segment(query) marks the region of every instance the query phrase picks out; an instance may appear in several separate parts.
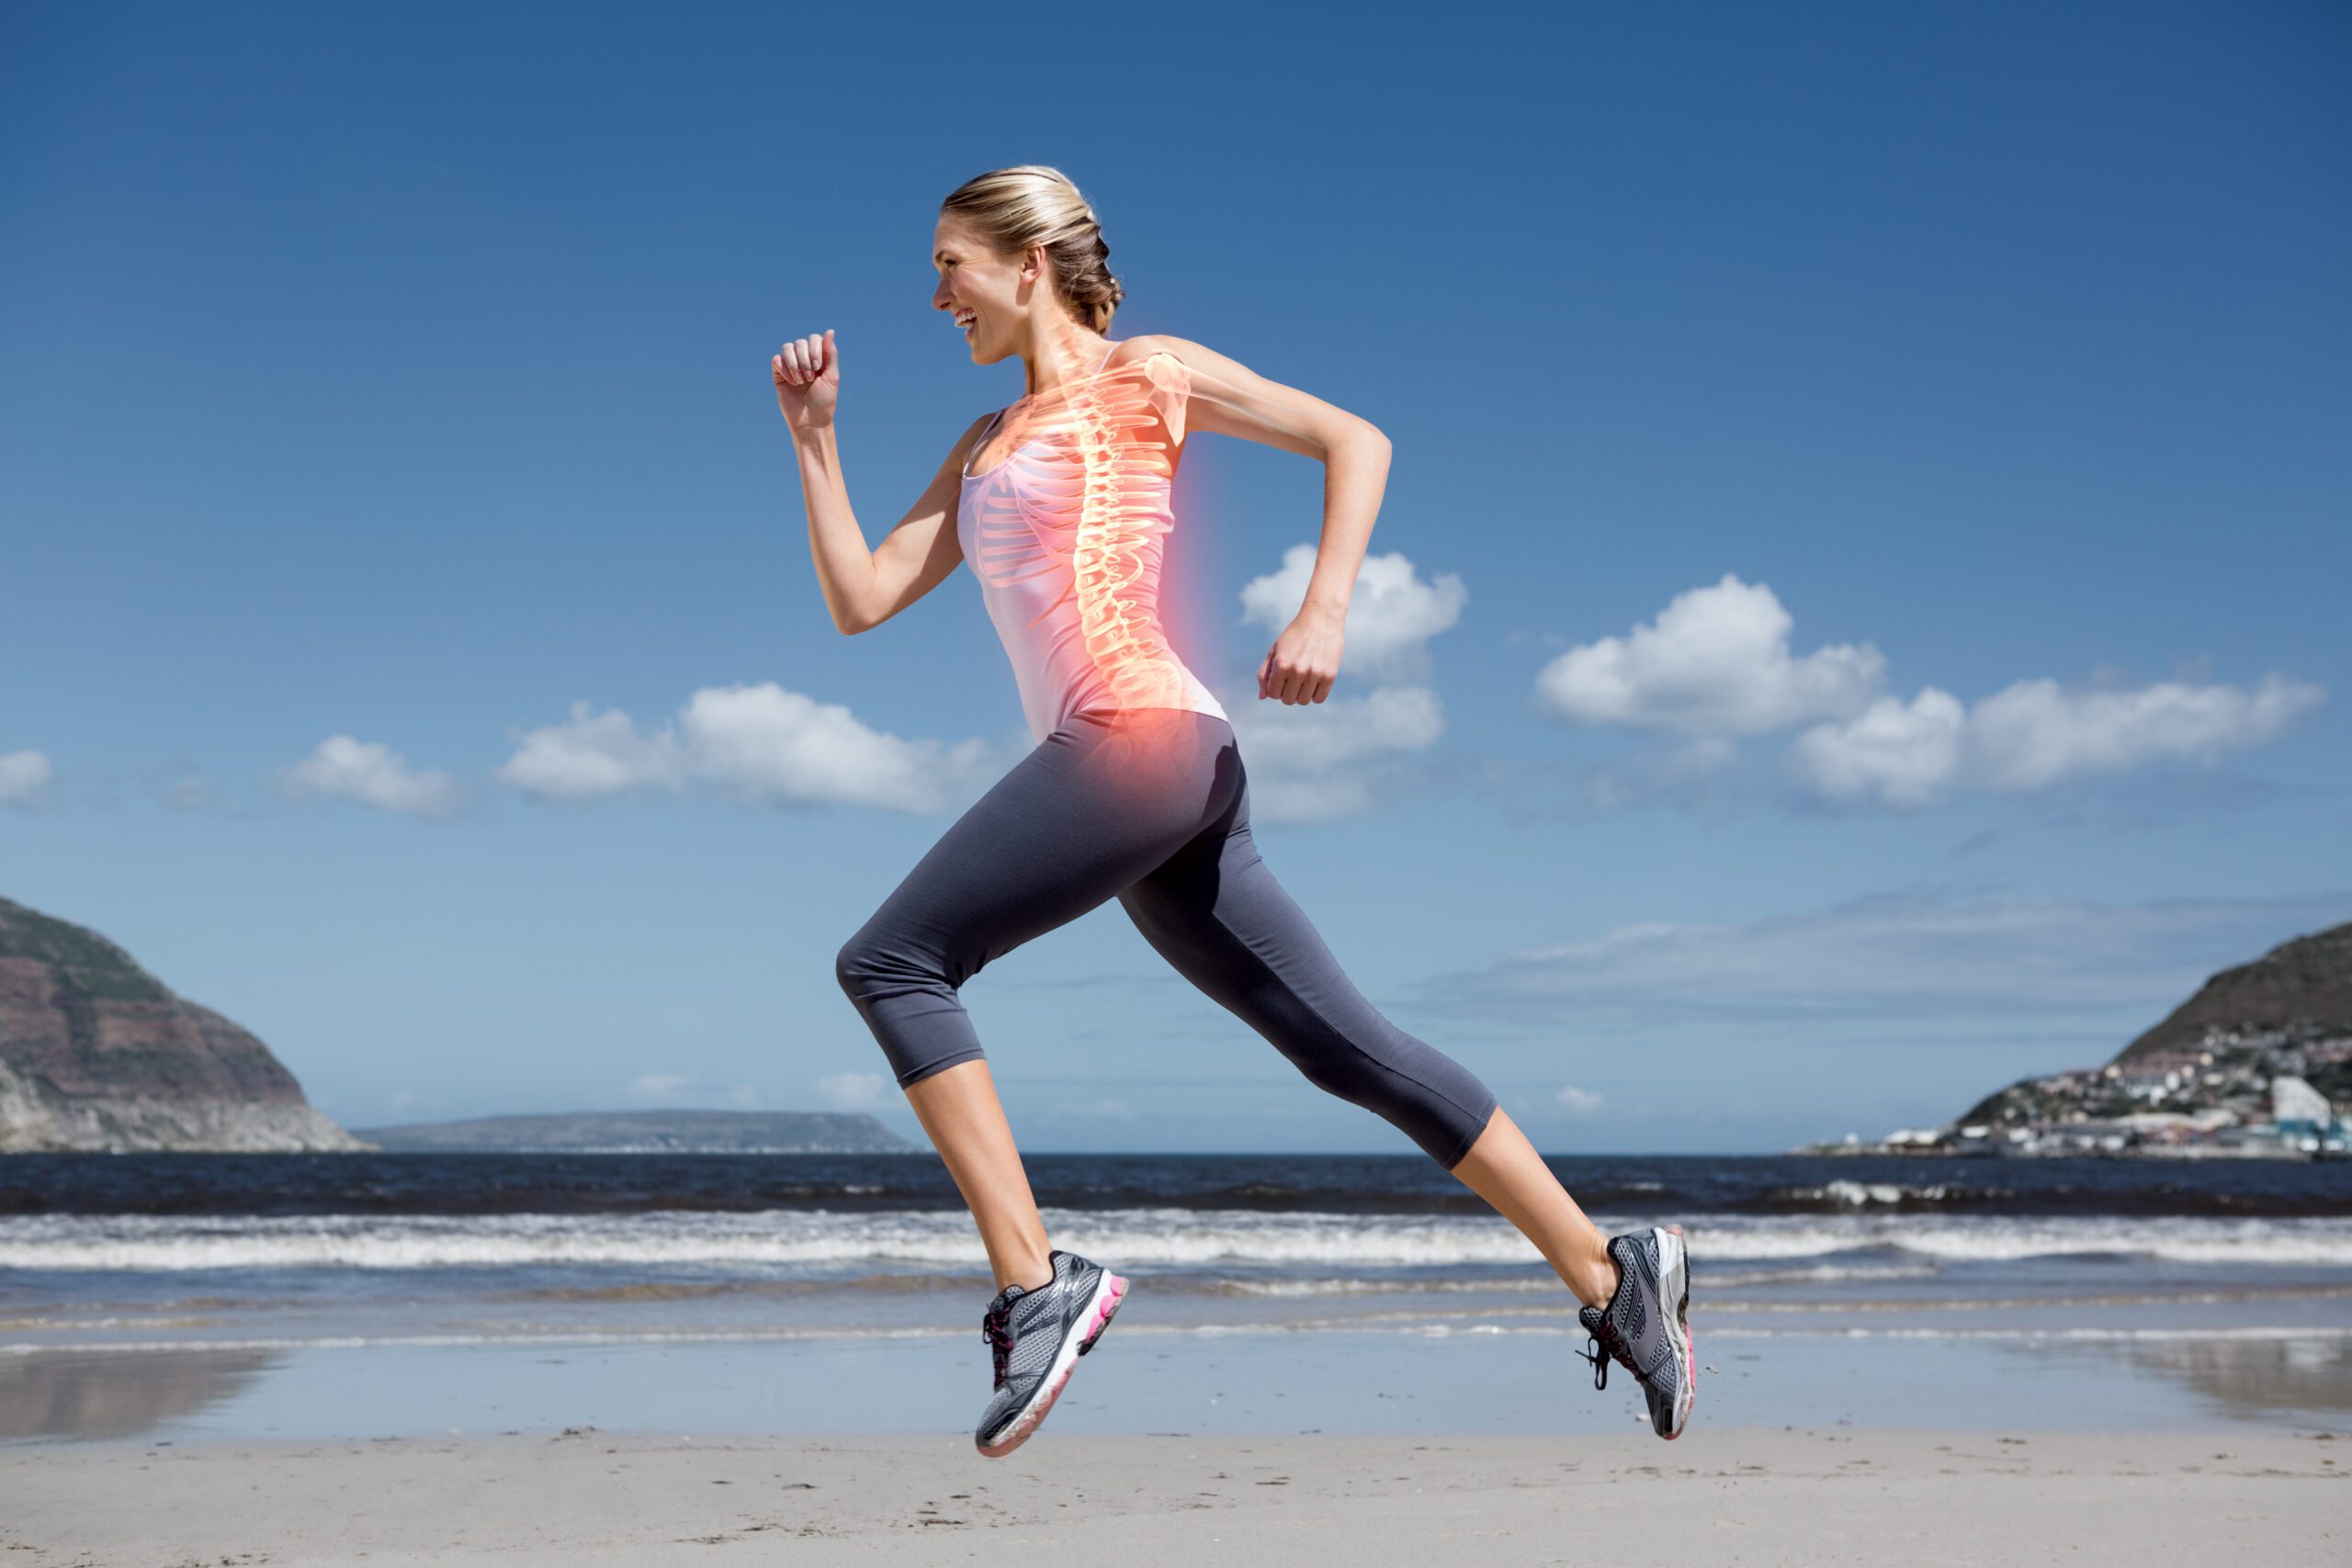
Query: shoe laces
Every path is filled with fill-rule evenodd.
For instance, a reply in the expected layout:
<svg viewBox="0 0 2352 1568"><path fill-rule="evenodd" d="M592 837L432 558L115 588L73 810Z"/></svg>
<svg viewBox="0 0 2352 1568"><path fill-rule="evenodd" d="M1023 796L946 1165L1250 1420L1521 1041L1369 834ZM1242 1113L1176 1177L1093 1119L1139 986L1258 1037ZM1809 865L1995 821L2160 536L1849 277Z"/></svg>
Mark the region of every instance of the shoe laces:
<svg viewBox="0 0 2352 1568"><path fill-rule="evenodd" d="M1000 1306L991 1307L983 1315L983 1338L989 1345L992 1354L994 1386L1001 1388L1006 1381L1009 1357L1014 1343L1010 1323L1012 1303L1009 1302Z"/></svg>
<svg viewBox="0 0 2352 1568"><path fill-rule="evenodd" d="M1623 1336L1609 1319L1604 1311L1587 1325L1591 1351L1579 1350L1573 1352L1592 1364L1594 1371L1594 1385L1597 1390L1605 1390L1610 1361L1612 1357L1640 1376Z"/></svg>

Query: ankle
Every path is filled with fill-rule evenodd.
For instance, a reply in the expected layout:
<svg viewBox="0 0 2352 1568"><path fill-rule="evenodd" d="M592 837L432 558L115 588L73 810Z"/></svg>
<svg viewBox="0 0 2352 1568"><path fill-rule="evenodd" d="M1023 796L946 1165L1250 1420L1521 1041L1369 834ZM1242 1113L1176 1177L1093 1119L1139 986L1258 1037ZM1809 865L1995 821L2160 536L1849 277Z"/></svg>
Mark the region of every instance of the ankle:
<svg viewBox="0 0 2352 1568"><path fill-rule="evenodd" d="M1037 1290L1051 1282L1055 1276L1050 1259L1042 1258L1034 1262L1016 1262L997 1273L995 1279L996 1289L999 1294L1009 1286L1017 1283L1026 1291Z"/></svg>
<svg viewBox="0 0 2352 1568"><path fill-rule="evenodd" d="M1570 1287L1583 1304L1604 1310L1615 1297L1622 1280L1622 1269L1605 1248L1596 1256L1584 1260L1577 1278L1569 1280Z"/></svg>

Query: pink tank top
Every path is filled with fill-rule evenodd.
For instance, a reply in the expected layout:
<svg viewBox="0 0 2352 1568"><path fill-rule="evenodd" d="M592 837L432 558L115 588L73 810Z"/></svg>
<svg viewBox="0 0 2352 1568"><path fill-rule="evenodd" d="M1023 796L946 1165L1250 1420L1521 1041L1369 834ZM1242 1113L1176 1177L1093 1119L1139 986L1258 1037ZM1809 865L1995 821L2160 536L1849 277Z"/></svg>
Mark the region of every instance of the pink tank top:
<svg viewBox="0 0 2352 1568"><path fill-rule="evenodd" d="M1108 351L1091 372L1073 378L1015 418L1019 445L982 474L964 473L958 513L958 538L1010 657L1029 727L1039 741L1073 714L1150 707L1181 708L1227 717L1216 700L1168 645L1158 607L1163 540L1174 525L1169 502L1174 455L1182 440L1189 378L1182 360L1165 351L1111 368ZM972 446L978 454L1014 404L999 413Z"/></svg>

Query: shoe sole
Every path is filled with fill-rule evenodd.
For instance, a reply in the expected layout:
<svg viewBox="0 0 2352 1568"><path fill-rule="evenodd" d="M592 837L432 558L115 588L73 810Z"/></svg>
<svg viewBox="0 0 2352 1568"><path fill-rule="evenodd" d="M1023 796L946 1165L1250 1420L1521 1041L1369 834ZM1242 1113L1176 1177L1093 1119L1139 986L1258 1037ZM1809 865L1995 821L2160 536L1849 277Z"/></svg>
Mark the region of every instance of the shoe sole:
<svg viewBox="0 0 2352 1568"><path fill-rule="evenodd" d="M1039 1427L1054 1404L1080 1357L1090 1351L1118 1309L1128 1288L1128 1280L1104 1269L1082 1321L1088 1325L1082 1333L1065 1340L1040 1387L994 1445L975 1441L978 1450L983 1457L1001 1458L1019 1448Z"/></svg>
<svg viewBox="0 0 2352 1568"><path fill-rule="evenodd" d="M1676 1224L1664 1227L1658 1232L1662 1266L1670 1254L1673 1262L1660 1269L1660 1285L1672 1287L1676 1295L1674 1318L1668 1325L1683 1361L1683 1374L1676 1399L1672 1429L1660 1435L1670 1441L1681 1435L1695 1403L1696 1381L1695 1339L1688 1325L1689 1278L1688 1256L1681 1226ZM1667 1295L1662 1288L1661 1300Z"/></svg>

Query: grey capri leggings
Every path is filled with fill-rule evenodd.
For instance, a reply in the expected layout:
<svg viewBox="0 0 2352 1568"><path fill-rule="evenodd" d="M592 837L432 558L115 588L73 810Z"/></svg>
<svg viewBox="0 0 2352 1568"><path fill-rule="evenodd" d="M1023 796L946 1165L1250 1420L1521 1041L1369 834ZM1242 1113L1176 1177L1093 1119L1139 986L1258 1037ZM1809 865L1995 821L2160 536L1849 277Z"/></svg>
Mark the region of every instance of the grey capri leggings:
<svg viewBox="0 0 2352 1568"><path fill-rule="evenodd" d="M1496 1097L1462 1065L1392 1023L1354 987L1313 926L1261 861L1250 833L1246 777L1233 731L1223 717L1174 707L1080 713L1055 729L953 824L837 955L837 978L887 1054L901 1087L984 1054L957 990L988 963L1116 896L1145 939L1186 978L1266 1038L1317 1087L1383 1116L1450 1171L1470 1149L1496 1109Z"/></svg>

